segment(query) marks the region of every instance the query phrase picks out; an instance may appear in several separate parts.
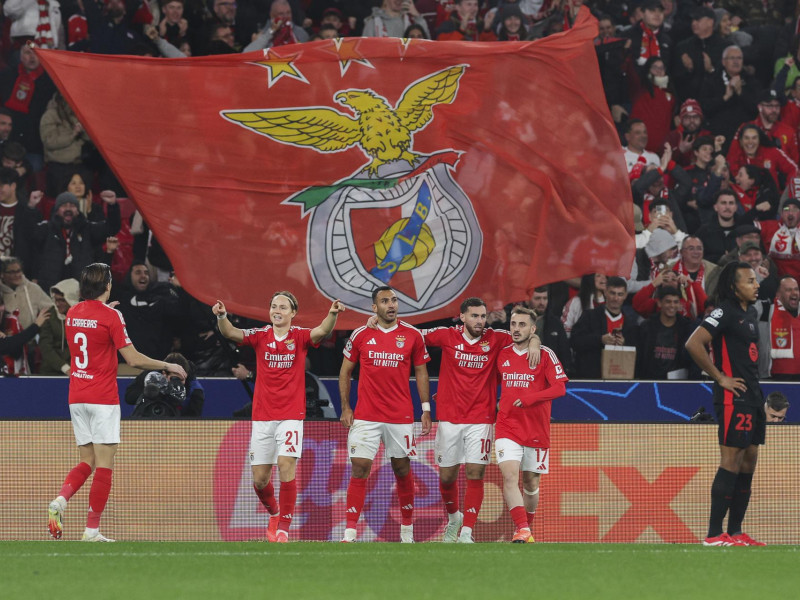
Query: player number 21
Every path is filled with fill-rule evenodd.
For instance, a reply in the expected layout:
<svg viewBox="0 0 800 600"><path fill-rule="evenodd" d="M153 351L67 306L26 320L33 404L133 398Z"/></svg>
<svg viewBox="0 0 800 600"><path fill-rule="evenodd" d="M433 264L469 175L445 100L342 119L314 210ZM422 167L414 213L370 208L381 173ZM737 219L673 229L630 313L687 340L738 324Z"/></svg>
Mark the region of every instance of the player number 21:
<svg viewBox="0 0 800 600"><path fill-rule="evenodd" d="M299 433L296 429L295 431L290 430L286 432L287 435L285 445L289 446L299 442ZM293 439L293 434L294 436L294 442Z"/></svg>
<svg viewBox="0 0 800 600"><path fill-rule="evenodd" d="M80 369L85 369L88 365L87 338L84 333L79 332L74 335L74 342L78 347L80 355L76 357L76 366Z"/></svg>

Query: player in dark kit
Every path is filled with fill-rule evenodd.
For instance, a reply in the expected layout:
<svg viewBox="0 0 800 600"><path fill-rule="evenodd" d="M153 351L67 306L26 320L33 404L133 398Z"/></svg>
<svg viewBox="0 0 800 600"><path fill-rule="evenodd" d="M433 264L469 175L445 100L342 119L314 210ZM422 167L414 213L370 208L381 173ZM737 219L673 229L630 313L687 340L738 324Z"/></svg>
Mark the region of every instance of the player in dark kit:
<svg viewBox="0 0 800 600"><path fill-rule="evenodd" d="M711 487L711 507L708 533L703 543L707 546L765 546L742 532L742 524L750 498L752 481L758 455L758 446L765 443L766 420L763 395L758 382L758 331L756 311L753 305L756 301L759 287L755 273L748 263L732 262L725 266L719 278L717 306L695 331L686 343L686 347L693 359L715 382L713 390L715 409L719 426L720 465ZM727 512L728 516L727 532L723 532L723 522ZM710 342L713 350L713 363L707 348Z"/></svg>

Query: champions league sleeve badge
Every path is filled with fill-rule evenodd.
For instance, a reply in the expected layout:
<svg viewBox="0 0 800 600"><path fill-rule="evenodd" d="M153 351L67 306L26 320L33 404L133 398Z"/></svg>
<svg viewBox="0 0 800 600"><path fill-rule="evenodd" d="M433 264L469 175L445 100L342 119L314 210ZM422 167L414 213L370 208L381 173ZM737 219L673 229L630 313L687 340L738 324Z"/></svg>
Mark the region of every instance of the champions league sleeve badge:
<svg viewBox="0 0 800 600"><path fill-rule="evenodd" d="M409 84L395 106L371 89L348 89L333 93L333 101L351 109L353 116L328 107L317 107L221 111L221 117L274 141L327 154L358 146L370 160L361 169L330 185L309 187L287 198L282 204L300 204L302 217L310 214L306 244L306 258L317 289L330 298L338 298L350 308L371 313L371 292L376 286L391 285L404 305L406 315L424 314L448 304L466 288L476 271L481 254L483 237L471 201L452 176L461 153L453 149L443 149L428 155L413 152L413 134L433 122L435 105L455 103L460 80L468 65L458 65L433 73Z"/></svg>

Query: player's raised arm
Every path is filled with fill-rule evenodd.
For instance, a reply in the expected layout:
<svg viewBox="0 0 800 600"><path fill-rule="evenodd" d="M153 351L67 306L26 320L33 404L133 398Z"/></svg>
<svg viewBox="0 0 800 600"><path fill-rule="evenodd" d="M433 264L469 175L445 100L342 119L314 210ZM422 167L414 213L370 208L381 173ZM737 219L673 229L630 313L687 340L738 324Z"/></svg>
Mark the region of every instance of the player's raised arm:
<svg viewBox="0 0 800 600"><path fill-rule="evenodd" d="M131 344L119 349L119 351L125 361L130 366L144 370L164 370L168 372L179 376L185 379L187 375L184 369L180 365L150 358L136 350L136 348Z"/></svg>
<svg viewBox="0 0 800 600"><path fill-rule="evenodd" d="M421 364L414 367L417 388L423 410L421 419L422 427L422 435L426 435L431 431L432 425L430 409L429 377L426 364Z"/></svg>
<svg viewBox="0 0 800 600"><path fill-rule="evenodd" d="M339 378L339 388L341 405L342 409L341 413L340 422L346 427L351 427L353 423L353 411L350 405L349 396L350 398L351 379L356 363L344 357L340 371Z"/></svg>
<svg viewBox="0 0 800 600"><path fill-rule="evenodd" d="M335 300L332 304L329 312L320 324L320 325L311 330L310 335L312 343L316 345L321 341L329 336L335 327L338 316L339 313L345 310L344 304L339 300Z"/></svg>
<svg viewBox="0 0 800 600"><path fill-rule="evenodd" d="M217 316L220 333L226 338L237 343L241 343L244 338L244 334L242 330L235 327L231 324L227 317L227 312L225 306L221 300L217 300L216 304L212 308L212 312Z"/></svg>

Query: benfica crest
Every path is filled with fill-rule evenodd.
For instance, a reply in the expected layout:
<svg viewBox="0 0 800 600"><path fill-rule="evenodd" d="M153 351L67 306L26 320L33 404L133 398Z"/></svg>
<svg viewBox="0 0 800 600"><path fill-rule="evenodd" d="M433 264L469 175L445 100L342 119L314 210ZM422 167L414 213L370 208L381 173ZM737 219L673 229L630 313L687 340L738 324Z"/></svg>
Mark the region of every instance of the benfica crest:
<svg viewBox="0 0 800 600"><path fill-rule="evenodd" d="M465 66L460 64L429 75L409 84L395 106L372 90L344 90L333 94L333 100L350 108L354 116L326 107L293 108L222 112L222 117L280 143L309 148L324 154L358 146L370 160L362 168L327 186L315 186L296 193L282 203L300 205L303 217L310 214L306 244L307 260L317 288L328 297L341 299L348 307L370 312L372 290L381 285L392 285L404 305L404 314L422 314L448 304L465 289L477 269L482 247L482 234L471 202L452 176L461 153L447 147L427 156L413 152L413 133L423 128L434 119L433 106L454 103Z"/></svg>

